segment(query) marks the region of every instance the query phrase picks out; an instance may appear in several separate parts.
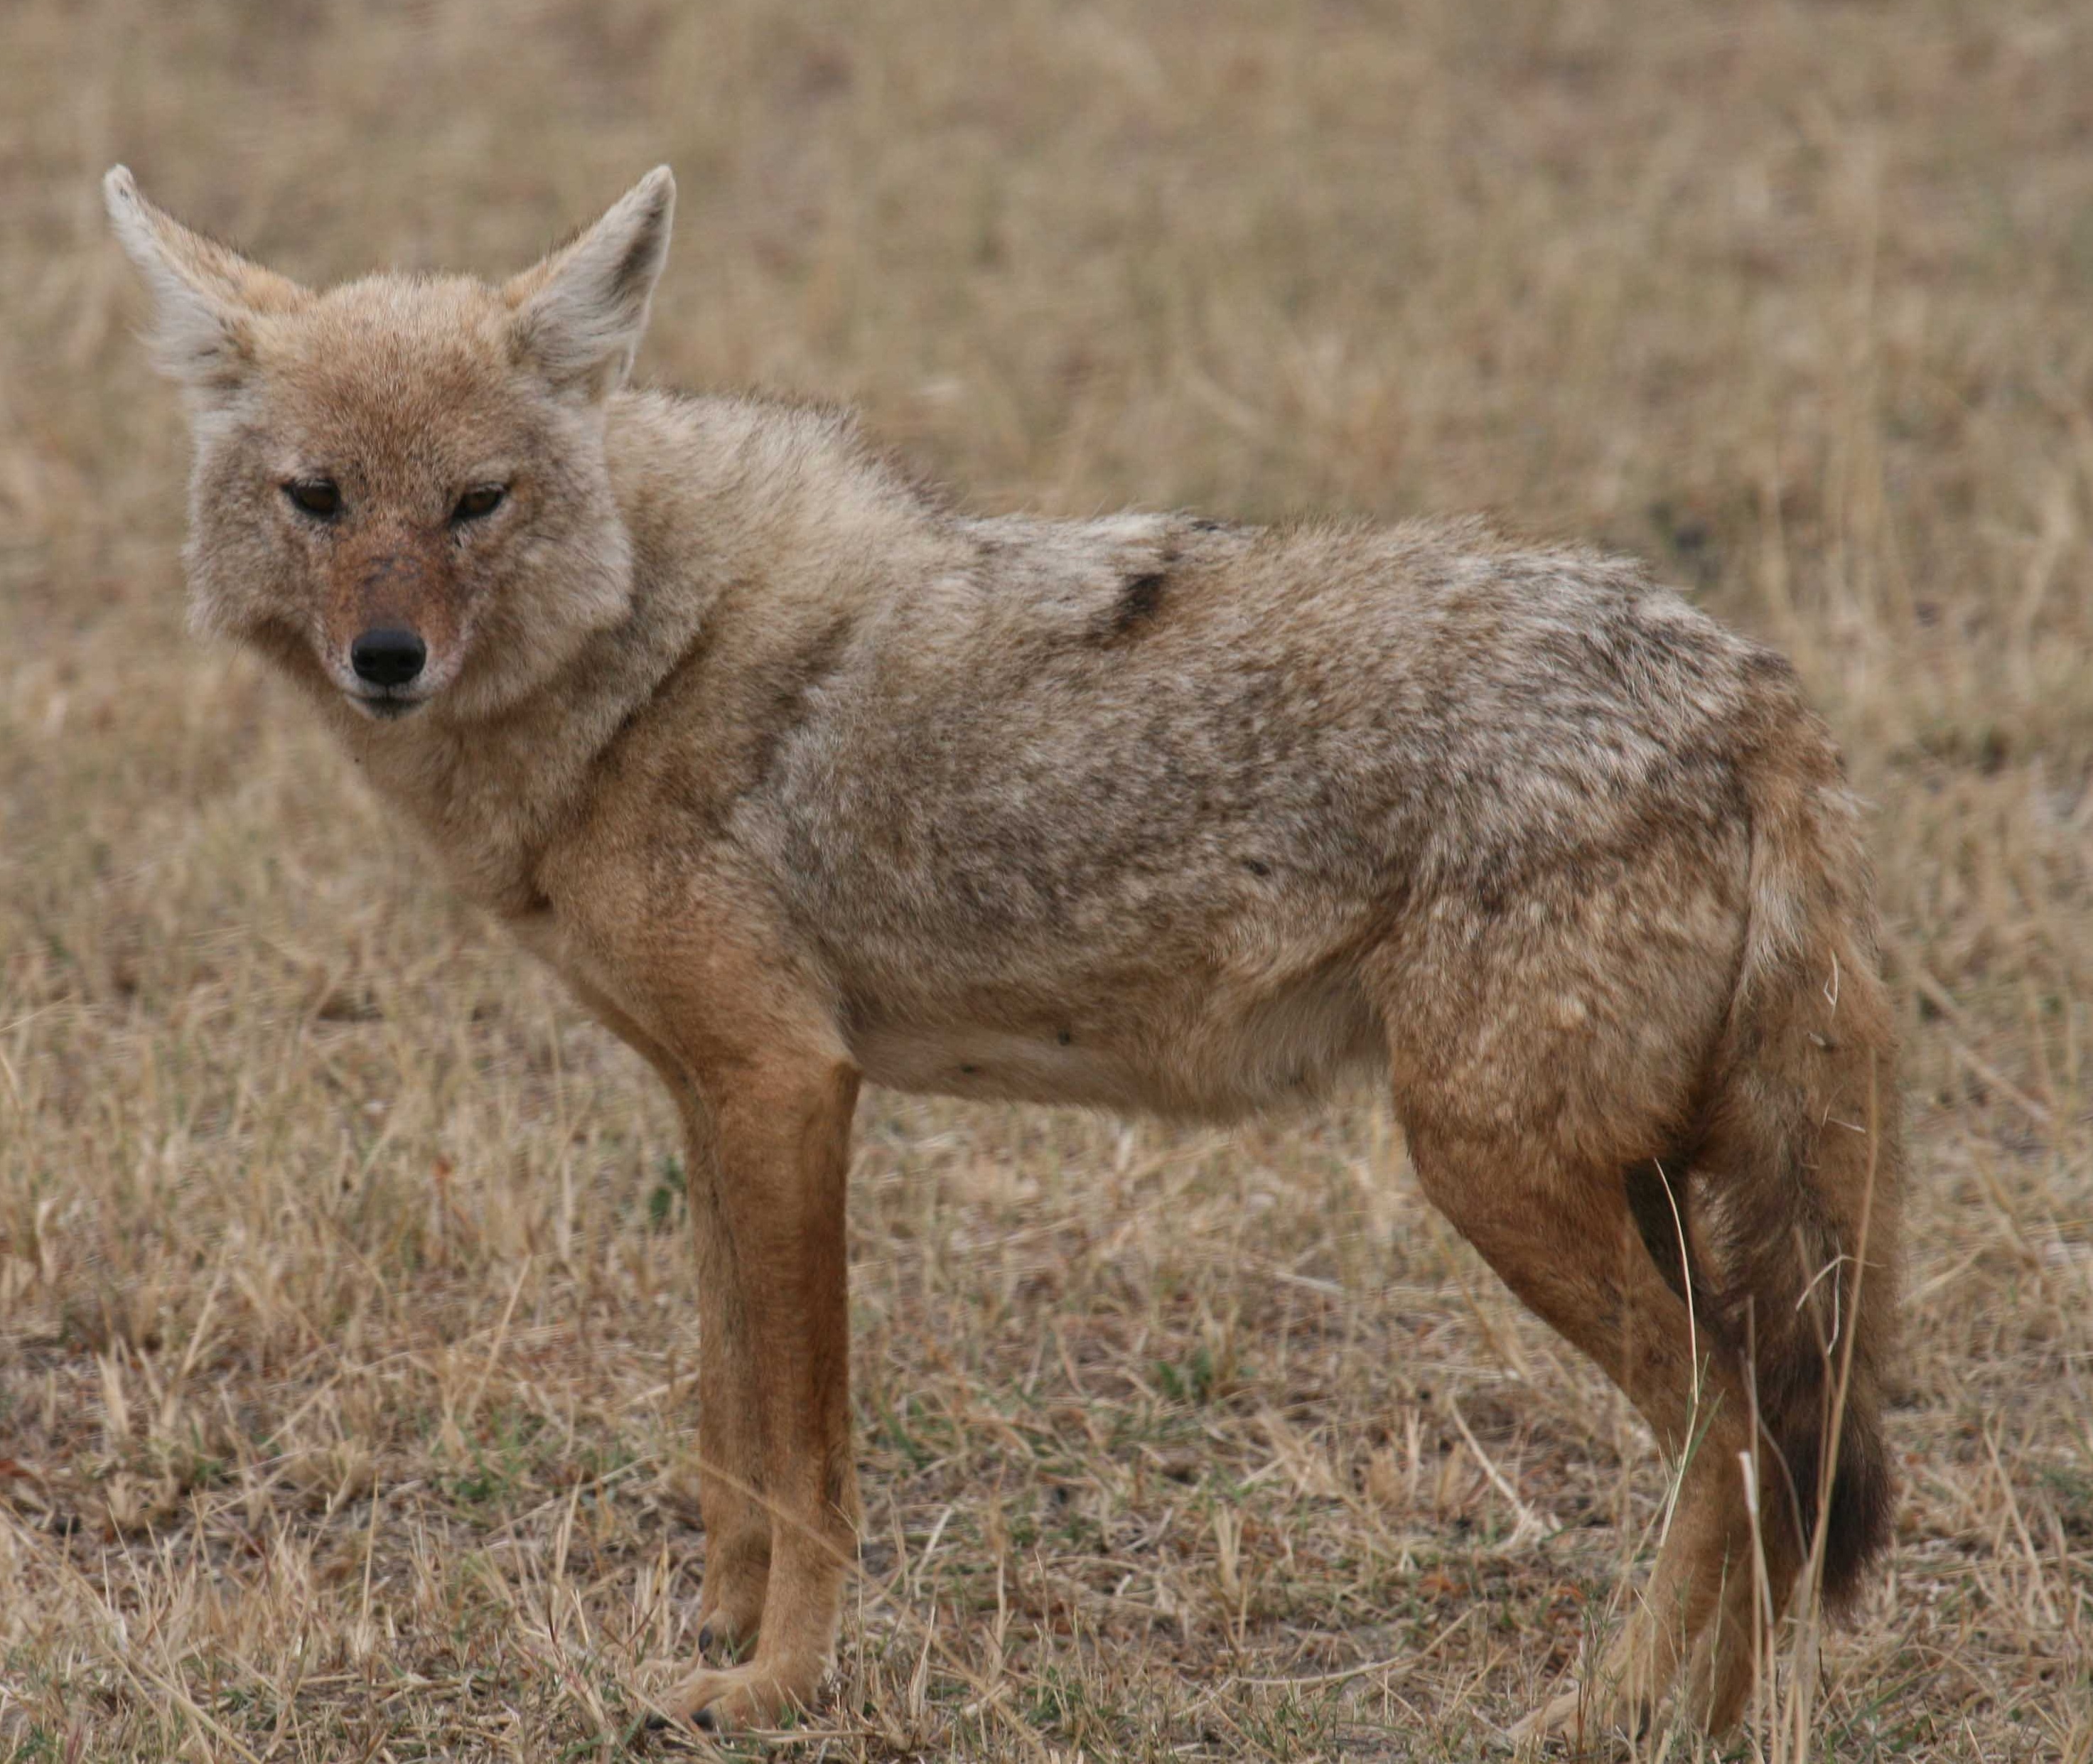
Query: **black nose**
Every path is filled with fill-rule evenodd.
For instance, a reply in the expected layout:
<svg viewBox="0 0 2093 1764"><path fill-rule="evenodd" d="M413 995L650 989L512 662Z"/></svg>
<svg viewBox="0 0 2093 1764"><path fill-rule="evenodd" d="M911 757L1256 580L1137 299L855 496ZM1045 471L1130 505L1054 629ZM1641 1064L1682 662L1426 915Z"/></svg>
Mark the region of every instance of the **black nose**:
<svg viewBox="0 0 2093 1764"><path fill-rule="evenodd" d="M425 644L414 631L396 627L383 627L364 632L353 641L349 654L353 667L359 678L379 687L394 687L411 682L422 670L427 656Z"/></svg>

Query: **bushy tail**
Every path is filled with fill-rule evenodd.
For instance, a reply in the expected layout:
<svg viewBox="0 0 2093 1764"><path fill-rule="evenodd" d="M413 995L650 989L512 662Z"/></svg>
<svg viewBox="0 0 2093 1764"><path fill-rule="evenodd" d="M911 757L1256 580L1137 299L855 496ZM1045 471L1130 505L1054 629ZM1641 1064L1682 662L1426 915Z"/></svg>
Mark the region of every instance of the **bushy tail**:
<svg viewBox="0 0 2093 1764"><path fill-rule="evenodd" d="M1876 960L1871 882L1858 831L1857 805L1844 787L1829 736L1781 680L1767 680L1759 739L1744 771L1752 820L1748 923L1740 981L1720 1053L1693 1184L1692 1210L1723 1337L1753 1383L1763 1435L1762 1509L1770 1526L1789 1515L1799 1562L1822 1519L1822 1593L1834 1607L1849 1601L1890 1532L1895 1481L1880 1424L1885 1360L1895 1336L1901 1168L1892 1023Z"/></svg>

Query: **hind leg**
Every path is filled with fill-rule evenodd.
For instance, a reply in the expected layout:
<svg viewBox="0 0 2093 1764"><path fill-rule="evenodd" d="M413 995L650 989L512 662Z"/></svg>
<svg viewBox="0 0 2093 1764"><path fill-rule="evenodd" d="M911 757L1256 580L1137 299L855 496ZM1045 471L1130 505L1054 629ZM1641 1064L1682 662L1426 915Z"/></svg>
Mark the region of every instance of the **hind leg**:
<svg viewBox="0 0 2093 1764"><path fill-rule="evenodd" d="M1675 1498L1649 1587L1583 1705L1584 1719L1637 1726L1675 1683L1696 1714L1718 1728L1733 1718L1751 1684L1754 1561L1740 1455L1750 1444L1750 1415L1731 1345L1714 1342L1712 1317L1696 1314L1669 1243L1668 1216L1631 1201L1628 1168L1671 1156L1698 1107L1728 1015L1743 946L1748 849L1740 826L1714 801L1703 817L1687 812L1642 825L1632 839L1511 885L1501 875L1411 904L1365 968L1387 1029L1394 1094L1422 1185L1433 1201L1526 1304L1602 1367L1635 1404L1680 1471ZM1576 1723L1580 1705L1570 1698L1539 1718L1555 1728ZM1788 1568L1770 1561L1775 1606L1788 1592Z"/></svg>
<svg viewBox="0 0 2093 1764"><path fill-rule="evenodd" d="M1650 1424L1667 1457L1683 1465L1676 1501L1647 1593L1607 1657L1597 1685L1564 1695L1521 1726L1522 1732L1643 1725L1666 1689L1677 1681L1692 1714L1714 1731L1734 1721L1753 1681L1753 1619L1756 1597L1751 1525L1740 1462L1750 1429L1747 1405L1707 1334L1708 1324L1664 1276L1636 1224L1621 1164L1581 1162L1528 1136L1478 1136L1426 1126L1413 1132L1411 1155L1425 1192L1528 1307L1606 1371ZM1784 1601L1794 1564L1768 1559L1774 1609Z"/></svg>

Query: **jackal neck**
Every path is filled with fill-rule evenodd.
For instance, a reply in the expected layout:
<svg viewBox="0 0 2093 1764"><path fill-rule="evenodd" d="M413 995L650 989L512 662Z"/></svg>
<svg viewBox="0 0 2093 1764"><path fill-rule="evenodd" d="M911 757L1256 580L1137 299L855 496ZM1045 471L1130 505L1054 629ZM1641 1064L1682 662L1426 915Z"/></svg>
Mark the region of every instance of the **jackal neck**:
<svg viewBox="0 0 2093 1764"><path fill-rule="evenodd" d="M568 665L525 698L490 715L457 722L432 716L372 726L337 703L333 717L374 788L405 811L427 839L453 885L475 902L506 917L543 904L536 874L545 848L582 810L592 774L605 752L697 637L696 608L678 621L636 600L626 619L593 637Z"/></svg>

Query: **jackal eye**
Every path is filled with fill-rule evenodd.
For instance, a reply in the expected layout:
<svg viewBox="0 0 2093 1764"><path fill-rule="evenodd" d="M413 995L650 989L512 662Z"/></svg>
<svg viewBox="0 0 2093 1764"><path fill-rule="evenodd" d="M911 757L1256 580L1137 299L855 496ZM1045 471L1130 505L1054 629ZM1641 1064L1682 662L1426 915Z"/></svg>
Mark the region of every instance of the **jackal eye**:
<svg viewBox="0 0 2093 1764"><path fill-rule="evenodd" d="M321 519L331 518L340 510L341 499L338 488L333 481L323 478L294 479L282 486L288 498L302 512Z"/></svg>
<svg viewBox="0 0 2093 1764"><path fill-rule="evenodd" d="M479 519L490 514L506 499L505 486L490 485L475 488L462 494L455 506L452 518L454 523Z"/></svg>

